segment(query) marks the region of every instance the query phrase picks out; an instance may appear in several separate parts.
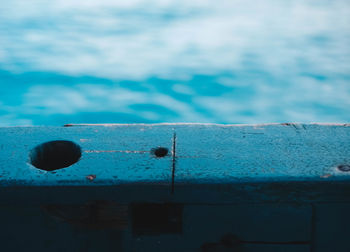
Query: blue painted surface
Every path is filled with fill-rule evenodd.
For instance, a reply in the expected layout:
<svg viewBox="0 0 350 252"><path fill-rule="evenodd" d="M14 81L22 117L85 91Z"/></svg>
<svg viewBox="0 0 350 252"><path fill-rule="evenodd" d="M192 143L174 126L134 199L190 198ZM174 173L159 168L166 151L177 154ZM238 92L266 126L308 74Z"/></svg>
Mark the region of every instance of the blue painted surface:
<svg viewBox="0 0 350 252"><path fill-rule="evenodd" d="M1 133L1 145L2 155L0 165L3 176L1 180L2 184L9 185L14 184L19 186L24 185L74 185L78 186L89 185L110 185L142 183L166 184L170 189L171 179L171 168L172 156L168 155L162 158L157 158L150 152L154 147L163 146L171 150L173 134L173 127L132 126L122 125L118 127L64 127L0 128ZM66 168L49 172L39 169L31 165L29 154L37 145L53 140L70 140L82 147L82 156L78 163ZM93 182L86 177L90 175L97 175ZM24 144L18 144L18 137Z"/></svg>
<svg viewBox="0 0 350 252"><path fill-rule="evenodd" d="M328 252L331 247L338 252L349 252L348 234L349 230L350 171L340 171L338 166L347 167L350 163L349 134L349 124L327 125L309 124L230 125L195 124L138 124L134 125L68 125L64 127L0 127L0 215L3 219L0 231L1 248L6 251L27 249L35 251L171 251L232 251L257 252L303 251ZM52 144L52 140L65 140L72 141L80 146L82 155L79 161L68 167L45 172L48 157L59 157L63 160L71 155L61 154L62 141ZM153 149L159 146L169 149L165 157L156 157ZM73 158L80 153L74 145L68 144L66 150L74 153Z"/></svg>
<svg viewBox="0 0 350 252"><path fill-rule="evenodd" d="M126 4L121 1L52 1L48 4L41 1L0 1L0 126L29 125L60 125L68 123L124 123L195 122L230 123L292 122L350 122L350 31L349 27L350 5L348 0L326 1L281 1L267 0L252 4L248 1L227 1L221 0L213 2L173 1L133 1Z"/></svg>
<svg viewBox="0 0 350 252"><path fill-rule="evenodd" d="M196 184L228 184L261 182L350 181L350 172L339 171L338 165L350 165L350 151L348 144L350 137L350 125L306 125L302 124L284 125L219 125L183 124L145 125L115 125L56 127L16 127L0 128L1 151L0 164L1 185L114 185L140 183L152 183L169 185L186 184L192 186ZM59 158L62 160L72 155L74 160L71 166L53 171L48 167L48 171L33 166L33 151L48 164L53 156L42 151L36 151L37 146L55 140L69 140L81 147L81 158L76 159L75 150L68 146L67 152ZM160 146L168 149L168 154L159 158L154 155L153 150ZM48 149L53 153L59 152L56 146ZM90 181L86 176L91 174L98 176Z"/></svg>
<svg viewBox="0 0 350 252"><path fill-rule="evenodd" d="M215 251L228 250L222 238L229 233L240 238L241 251L252 252L288 251L348 252L350 196L349 172L340 172L337 166L350 164L349 125L314 125L286 124L282 125L231 126L209 125L158 125L14 128L0 128L0 242L2 251L202 251L207 244ZM0 126L37 125L61 125L69 123L142 123L175 122L251 123L295 121L349 123L350 107L350 5L348 0L244 1L127 1L61 1L0 1ZM135 236L133 204L166 203L183 205L181 220L181 233ZM38 145L53 140L71 140L83 147L81 160L69 167L49 172L31 166L29 152ZM151 150L158 146L169 147L169 155L156 159ZM126 222L109 228L100 225L105 223Z"/></svg>
<svg viewBox="0 0 350 252"><path fill-rule="evenodd" d="M349 166L350 150L348 144L350 136L348 124L330 125L308 124L232 125L188 124L137 124L133 125L71 125L67 127L10 127L0 128L0 168L0 181L1 185L0 196L8 201L50 201L72 201L88 199L92 196L108 200L118 198L119 202L148 201L174 201L192 203L277 202L275 201L312 202L329 201L340 202L347 201L350 196L350 172L338 170L340 165ZM38 145L55 140L67 140L78 144L81 149L81 159L69 167L46 172L45 167L35 167L30 159ZM168 149L168 154L160 158L155 156L153 150L160 146ZM46 161L45 150L37 157ZM42 187L47 192L43 195L37 192ZM50 146L49 151L59 152ZM64 159L70 155L64 154L60 159Z"/></svg>

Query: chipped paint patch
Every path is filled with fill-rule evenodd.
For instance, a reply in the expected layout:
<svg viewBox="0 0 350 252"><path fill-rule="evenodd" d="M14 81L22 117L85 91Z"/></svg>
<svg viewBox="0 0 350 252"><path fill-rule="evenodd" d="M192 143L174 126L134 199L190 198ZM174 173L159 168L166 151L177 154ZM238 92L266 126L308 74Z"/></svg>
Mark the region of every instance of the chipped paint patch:
<svg viewBox="0 0 350 252"><path fill-rule="evenodd" d="M92 180L96 179L96 175L89 175L85 177L87 178L85 179L91 180L89 181L94 181Z"/></svg>

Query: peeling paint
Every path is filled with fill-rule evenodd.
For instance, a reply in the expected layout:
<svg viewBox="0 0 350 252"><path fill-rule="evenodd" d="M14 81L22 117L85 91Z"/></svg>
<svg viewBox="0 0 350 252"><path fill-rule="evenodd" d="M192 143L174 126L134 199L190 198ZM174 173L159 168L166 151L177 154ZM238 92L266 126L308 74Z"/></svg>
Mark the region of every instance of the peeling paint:
<svg viewBox="0 0 350 252"><path fill-rule="evenodd" d="M85 177L87 178L85 179L91 180L89 181L94 181L92 180L96 179L96 175L89 175Z"/></svg>

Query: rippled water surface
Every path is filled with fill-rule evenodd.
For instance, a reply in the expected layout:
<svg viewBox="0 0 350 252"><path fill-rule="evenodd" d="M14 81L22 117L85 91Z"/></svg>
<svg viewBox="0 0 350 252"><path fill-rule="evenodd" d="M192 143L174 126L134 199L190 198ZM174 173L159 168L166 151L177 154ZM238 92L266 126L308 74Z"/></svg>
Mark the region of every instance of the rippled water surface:
<svg viewBox="0 0 350 252"><path fill-rule="evenodd" d="M278 0L184 1L141 1L88 0L72 1L64 0L40 1L0 0L0 126L25 125L61 125L67 123L211 122L216 123L310 122L350 122L350 1L344 0L300 0L290 1Z"/></svg>

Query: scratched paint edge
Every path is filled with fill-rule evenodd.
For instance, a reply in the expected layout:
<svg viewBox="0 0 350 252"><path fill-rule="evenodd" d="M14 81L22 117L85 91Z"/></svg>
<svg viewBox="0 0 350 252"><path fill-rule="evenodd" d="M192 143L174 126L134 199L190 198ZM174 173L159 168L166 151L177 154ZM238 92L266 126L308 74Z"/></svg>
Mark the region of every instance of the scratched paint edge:
<svg viewBox="0 0 350 252"><path fill-rule="evenodd" d="M109 123L103 124L105 123L97 124L88 124L84 123L80 124L67 124L63 125L64 127L87 126L102 126L106 127L121 126L156 126L160 125L165 126L180 126L184 125L185 126L194 125L199 126L197 125L210 126L235 126L239 127L244 126L270 126L281 125L285 126L296 125L310 125L331 126L342 126L349 127L350 123L320 123L316 122L310 123L301 123L297 122L293 123L292 122L282 123L272 123L250 124L228 124L206 123L189 123L180 122L176 123L157 123L151 124L153 123L147 124L149 123L133 123L129 124L117 123Z"/></svg>
<svg viewBox="0 0 350 252"><path fill-rule="evenodd" d="M191 123L185 122L169 123L165 122L163 123L128 123L130 124L124 123L104 123L96 124L82 123L80 124L70 123L62 125L52 125L48 126L40 125L35 125L7 126L1 126L0 128L44 128L51 127L49 128L60 127L75 127L94 126L103 127L126 126L192 126L190 125L197 126L211 126L234 127L240 127L249 126L253 127L266 126L273 126L280 125L284 126L301 125L308 125L331 126L337 126L350 127L350 123L323 123L315 122L307 123L297 122L275 123L270 123L248 124L229 124L207 123Z"/></svg>

